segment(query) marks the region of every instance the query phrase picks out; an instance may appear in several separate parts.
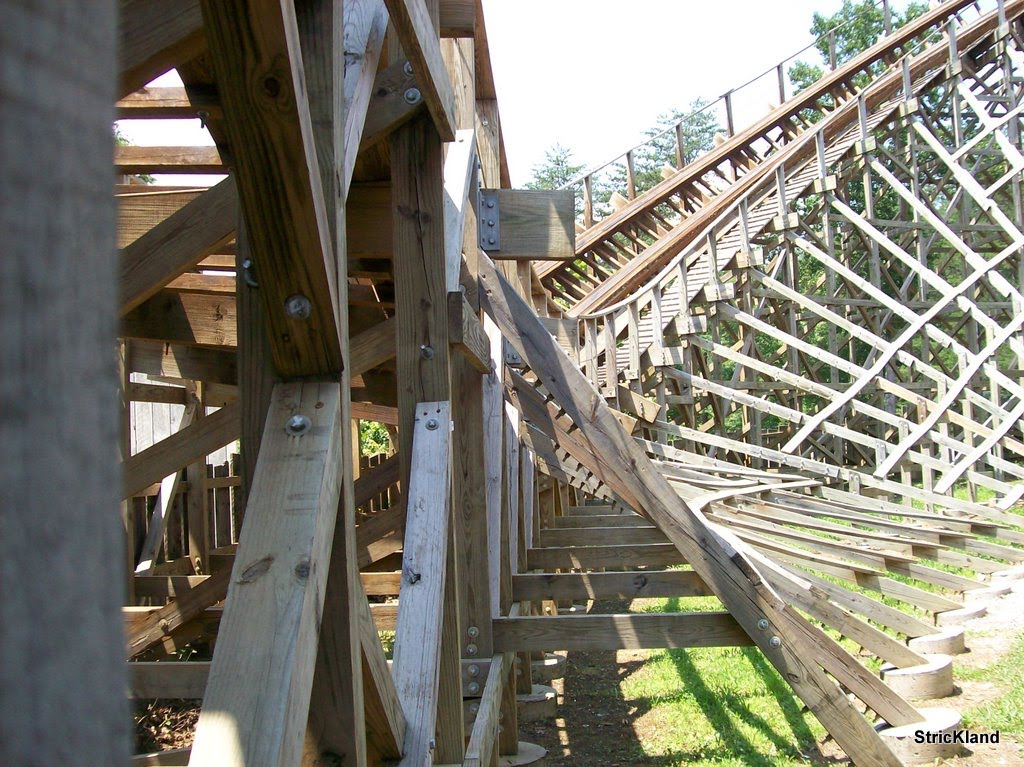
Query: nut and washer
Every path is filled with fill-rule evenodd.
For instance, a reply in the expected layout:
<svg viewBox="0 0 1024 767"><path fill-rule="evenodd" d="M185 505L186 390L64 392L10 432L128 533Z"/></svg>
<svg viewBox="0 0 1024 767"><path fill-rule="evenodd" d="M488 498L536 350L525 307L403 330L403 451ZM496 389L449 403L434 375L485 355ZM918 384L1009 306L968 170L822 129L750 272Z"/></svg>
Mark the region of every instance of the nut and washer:
<svg viewBox="0 0 1024 767"><path fill-rule="evenodd" d="M312 426L311 421L306 415L296 414L290 417L286 424L286 431L293 436L301 436L309 430Z"/></svg>
<svg viewBox="0 0 1024 767"><path fill-rule="evenodd" d="M312 306L310 300L305 296L301 294L294 294L285 299L285 310L288 316L294 319L303 320L307 319L311 314Z"/></svg>
<svg viewBox="0 0 1024 767"><path fill-rule="evenodd" d="M411 105L417 105L422 99L421 92L416 88L409 88L404 93L404 100Z"/></svg>

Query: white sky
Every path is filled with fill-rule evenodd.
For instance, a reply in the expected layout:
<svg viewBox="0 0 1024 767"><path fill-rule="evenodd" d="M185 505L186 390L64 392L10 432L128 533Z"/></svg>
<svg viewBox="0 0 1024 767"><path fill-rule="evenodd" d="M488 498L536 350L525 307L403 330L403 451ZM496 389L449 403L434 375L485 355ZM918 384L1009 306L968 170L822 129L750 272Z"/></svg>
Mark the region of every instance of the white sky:
<svg viewBox="0 0 1024 767"><path fill-rule="evenodd" d="M513 185L521 187L531 178L531 168L543 160L545 150L557 141L571 149L575 161L589 167L610 160L641 140L646 129L655 125L658 115L674 108L684 109L696 97L712 100L766 70L811 42L809 29L813 12L834 13L842 0L569 0L483 0L504 136ZM212 143L197 121L146 121L120 121L123 134L137 145L183 145ZM778 91L774 73L734 98L738 129L764 112ZM175 177L160 176L157 183L174 183ZM803 58L817 62L817 52L809 51ZM204 183L200 177L192 177L188 183ZM892 5L902 9L906 2L898 0ZM160 84L175 84L165 78Z"/></svg>

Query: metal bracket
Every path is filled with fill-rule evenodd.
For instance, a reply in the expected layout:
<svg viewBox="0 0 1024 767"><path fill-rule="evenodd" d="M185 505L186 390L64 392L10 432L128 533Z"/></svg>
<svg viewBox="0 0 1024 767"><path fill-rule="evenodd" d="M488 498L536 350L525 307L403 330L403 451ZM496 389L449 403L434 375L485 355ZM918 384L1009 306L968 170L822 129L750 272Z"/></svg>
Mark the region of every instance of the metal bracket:
<svg viewBox="0 0 1024 767"><path fill-rule="evenodd" d="M478 208L478 221L479 243L481 248L486 251L497 251L501 249L500 230L500 214L497 190L480 189L479 193Z"/></svg>
<svg viewBox="0 0 1024 767"><path fill-rule="evenodd" d="M526 366L525 362L517 351L507 340L503 339L503 351L504 361L507 366L514 369L524 369Z"/></svg>

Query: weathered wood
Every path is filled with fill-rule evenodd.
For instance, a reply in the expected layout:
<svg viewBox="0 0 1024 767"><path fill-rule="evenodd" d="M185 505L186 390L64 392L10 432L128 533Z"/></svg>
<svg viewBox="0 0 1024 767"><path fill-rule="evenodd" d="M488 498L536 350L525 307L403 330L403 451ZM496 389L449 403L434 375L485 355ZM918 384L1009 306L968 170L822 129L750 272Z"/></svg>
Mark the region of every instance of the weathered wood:
<svg viewBox="0 0 1024 767"><path fill-rule="evenodd" d="M513 657L510 653L503 653L492 658L467 747L463 767L489 767L496 745L499 723L499 712L503 688L509 675Z"/></svg>
<svg viewBox="0 0 1024 767"><path fill-rule="evenodd" d="M682 570L649 571L639 572L545 573L527 573L513 576L513 599L520 601L631 599L635 598L707 596L714 594L695 572Z"/></svg>
<svg viewBox="0 0 1024 767"><path fill-rule="evenodd" d="M451 84L442 58L438 36L424 0L386 0L392 23L406 55L411 63L422 97L433 120L438 133L443 141L455 141L454 97Z"/></svg>
<svg viewBox="0 0 1024 767"><path fill-rule="evenodd" d="M278 384L275 388L246 513L246 524L232 570L230 588L189 765L297 764L302 750L319 634L319 623L340 493L340 386L336 384Z"/></svg>
<svg viewBox="0 0 1024 767"><path fill-rule="evenodd" d="M120 334L127 338L188 345L235 348L237 344L236 300L234 296L185 293L163 289L122 316Z"/></svg>
<svg viewBox="0 0 1024 767"><path fill-rule="evenodd" d="M128 343L128 363L131 371L156 376L203 381L209 383L233 385L238 383L238 361L235 352L208 348L204 348L137 340L133 340Z"/></svg>
<svg viewBox="0 0 1024 767"><path fill-rule="evenodd" d="M297 22L293 5L263 1L201 2L210 52L220 89L238 193L254 255L275 366L283 376L337 373L342 368L338 323L337 266L331 240L330 212L324 198L309 106L302 70Z"/></svg>
<svg viewBox="0 0 1024 767"><path fill-rule="evenodd" d="M449 341L465 358L478 373L491 373L490 342L476 313L460 290L448 293Z"/></svg>
<svg viewBox="0 0 1024 767"><path fill-rule="evenodd" d="M155 294L177 276L190 269L233 237L237 218L237 199L233 180L228 178L197 197L121 251L121 310L122 314L136 307Z"/></svg>
<svg viewBox="0 0 1024 767"><path fill-rule="evenodd" d="M495 651L606 650L658 648L741 646L753 644L750 638L728 613L692 613L655 614L534 616L494 619Z"/></svg>
<svg viewBox="0 0 1024 767"><path fill-rule="evenodd" d="M430 402L417 405L412 446L403 565L402 607L396 629L393 672L394 682L406 717L407 727L402 764L419 765L431 762L437 713L442 630L442 605L446 572L449 513L450 408L447 402Z"/></svg>
<svg viewBox="0 0 1024 767"><path fill-rule="evenodd" d="M394 358L395 354L395 338L398 322L394 317L379 323L351 338L350 343L350 368L353 376L358 376Z"/></svg>
<svg viewBox="0 0 1024 767"><path fill-rule="evenodd" d="M198 0L120 0L118 37L119 73L118 97L123 97L144 86L151 80L178 65L194 58L206 49Z"/></svg>
<svg viewBox="0 0 1024 767"><path fill-rule="evenodd" d="M490 191L497 195L500 227L500 250L484 244L484 248L494 260L570 260L576 258L573 190L550 191L498 189ZM480 218L487 220L487 211L483 211Z"/></svg>
<svg viewBox="0 0 1024 767"><path fill-rule="evenodd" d="M227 173L216 147L210 146L154 147L129 145L115 147L115 166L118 172L124 174L141 174L164 173L187 174L214 174Z"/></svg>
<svg viewBox="0 0 1024 767"><path fill-rule="evenodd" d="M150 647L175 630L200 615L208 608L225 598L230 580L230 571L225 569L209 577L189 590L177 593L174 600L167 605L132 622L126 631L127 653L129 657L134 657Z"/></svg>
<svg viewBox="0 0 1024 767"><path fill-rule="evenodd" d="M402 754L406 728L405 717L395 684L379 638L378 628L360 587L356 606L359 617L359 629L364 687L367 747L377 759L399 759Z"/></svg>
<svg viewBox="0 0 1024 767"><path fill-rule="evenodd" d="M203 456L210 454L238 437L239 429L239 406L235 404L225 407L123 461L122 497L129 497Z"/></svg>

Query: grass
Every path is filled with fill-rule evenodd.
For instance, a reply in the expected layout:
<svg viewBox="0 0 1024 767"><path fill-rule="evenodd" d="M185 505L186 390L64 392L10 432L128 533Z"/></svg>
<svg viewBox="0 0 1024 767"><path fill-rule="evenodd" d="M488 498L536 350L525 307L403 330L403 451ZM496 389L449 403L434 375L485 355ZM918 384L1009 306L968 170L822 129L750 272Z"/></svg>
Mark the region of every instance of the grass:
<svg viewBox="0 0 1024 767"><path fill-rule="evenodd" d="M788 767L808 764L808 754L817 752L816 742L825 734L821 726L810 714L802 713L802 705L786 683L755 647L644 651L644 663L620 682L621 696L644 713L634 724L647 763L667 767L678 765L704 765L708 767ZM644 612L710 611L723 609L719 600L710 597L693 599L634 600L633 610Z"/></svg>
<svg viewBox="0 0 1024 767"><path fill-rule="evenodd" d="M1013 735L1019 738L1024 736L1024 637L1019 637L1008 654L995 664L981 669L960 669L957 673L960 678L994 683L1003 690L1003 694L994 700L963 712L965 727L981 732L999 731L1003 734Z"/></svg>

